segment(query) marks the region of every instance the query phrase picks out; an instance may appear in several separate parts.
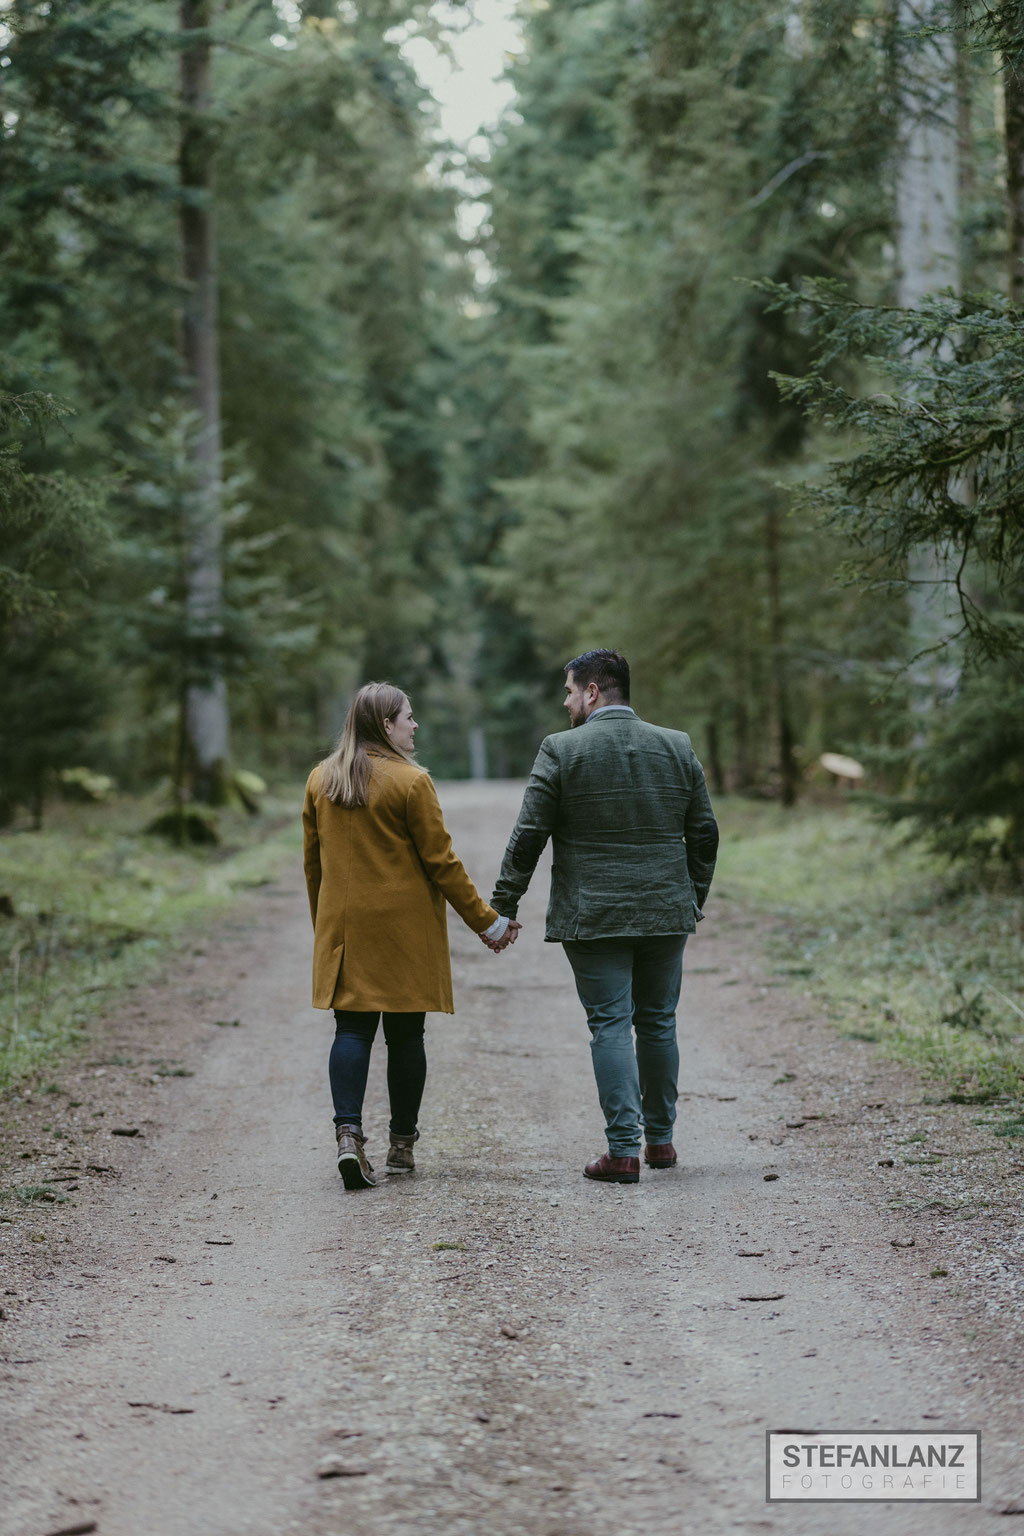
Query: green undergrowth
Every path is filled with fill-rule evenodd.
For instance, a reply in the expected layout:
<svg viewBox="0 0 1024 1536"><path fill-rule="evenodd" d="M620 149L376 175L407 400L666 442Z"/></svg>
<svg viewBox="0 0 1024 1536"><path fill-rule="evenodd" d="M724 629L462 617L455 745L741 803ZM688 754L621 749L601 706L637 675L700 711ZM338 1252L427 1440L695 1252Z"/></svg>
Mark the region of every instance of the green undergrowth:
<svg viewBox="0 0 1024 1536"><path fill-rule="evenodd" d="M26 1077L83 1039L90 1021L112 1007L119 994L136 984L180 946L192 941L205 920L226 908L243 890L271 882L300 842L296 807L301 797L295 792L267 798L260 816L224 810L217 818L221 841L215 848L179 849L141 831L155 812L153 803L124 797L99 805L57 806L44 830L4 832L0 840L0 1089Z"/></svg>
<svg viewBox="0 0 1024 1536"><path fill-rule="evenodd" d="M789 813L776 806L730 798L721 801L722 849L712 900L731 900L775 916L769 947L769 969L813 997L847 1038L876 1042L885 1054L917 1067L946 1098L958 1102L1011 1105L1018 1117L1024 1089L1024 904L1020 889L964 885L946 863L908 843L897 830L881 826L861 807L799 807Z"/></svg>

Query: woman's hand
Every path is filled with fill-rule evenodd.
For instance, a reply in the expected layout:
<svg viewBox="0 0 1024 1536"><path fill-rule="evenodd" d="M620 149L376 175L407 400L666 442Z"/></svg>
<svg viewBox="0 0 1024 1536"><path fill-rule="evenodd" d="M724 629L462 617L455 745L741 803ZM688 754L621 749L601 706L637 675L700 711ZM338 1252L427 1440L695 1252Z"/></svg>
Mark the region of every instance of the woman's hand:
<svg viewBox="0 0 1024 1536"><path fill-rule="evenodd" d="M484 944L495 953L499 953L514 942L523 925L517 921L510 918L505 933L500 940L488 940L484 934L478 935Z"/></svg>

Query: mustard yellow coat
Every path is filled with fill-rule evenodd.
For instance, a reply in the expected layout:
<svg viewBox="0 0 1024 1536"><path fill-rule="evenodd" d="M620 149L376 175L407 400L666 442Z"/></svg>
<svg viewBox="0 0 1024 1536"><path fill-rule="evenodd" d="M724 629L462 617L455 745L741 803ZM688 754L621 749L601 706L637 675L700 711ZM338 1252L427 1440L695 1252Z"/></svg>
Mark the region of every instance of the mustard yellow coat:
<svg viewBox="0 0 1024 1536"><path fill-rule="evenodd" d="M349 809L336 805L318 792L317 769L308 779L303 810L304 866L314 928L313 1007L323 1009L405 1012L454 1012L445 904L447 900L468 926L480 934L494 922L498 914L481 898L452 847L433 782L426 771L398 757L372 750L368 805Z"/></svg>

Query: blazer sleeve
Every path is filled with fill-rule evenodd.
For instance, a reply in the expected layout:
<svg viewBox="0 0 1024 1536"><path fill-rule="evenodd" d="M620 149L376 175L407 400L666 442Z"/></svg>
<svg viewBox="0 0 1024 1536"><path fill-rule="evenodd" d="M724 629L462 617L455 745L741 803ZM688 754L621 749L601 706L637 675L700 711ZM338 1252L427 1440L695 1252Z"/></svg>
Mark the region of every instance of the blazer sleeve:
<svg viewBox="0 0 1024 1536"><path fill-rule="evenodd" d="M540 856L556 825L560 798L560 763L549 738L544 740L538 752L524 796L521 809L508 843L491 901L500 914L513 918L517 916L519 902L525 893Z"/></svg>
<svg viewBox="0 0 1024 1536"><path fill-rule="evenodd" d="M691 748L691 765L694 777L691 796L684 823L687 863L694 890L694 897L698 908L703 907L707 897L714 873L719 842L719 830L713 811L702 766Z"/></svg>
<svg viewBox="0 0 1024 1536"><path fill-rule="evenodd" d="M477 933L482 933L494 923L498 915L481 897L453 848L433 782L428 773L421 772L410 786L406 803L406 819L409 832L426 873L467 926Z"/></svg>
<svg viewBox="0 0 1024 1536"><path fill-rule="evenodd" d="M321 879L321 865L320 842L318 833L315 801L309 780L307 784L302 813L303 835L303 864L312 921L315 928Z"/></svg>

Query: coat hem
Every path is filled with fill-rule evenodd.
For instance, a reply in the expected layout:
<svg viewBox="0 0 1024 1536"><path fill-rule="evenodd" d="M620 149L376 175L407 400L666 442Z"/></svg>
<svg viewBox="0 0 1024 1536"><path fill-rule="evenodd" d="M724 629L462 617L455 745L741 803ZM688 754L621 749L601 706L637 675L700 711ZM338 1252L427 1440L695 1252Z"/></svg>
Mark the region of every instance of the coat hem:
<svg viewBox="0 0 1024 1536"><path fill-rule="evenodd" d="M341 1003L335 1000L327 1005L313 1004L314 1008L319 1008L323 1011L410 1013L422 1012L454 1015L454 1006L448 1006L422 1000L383 1001L353 1000L349 999Z"/></svg>
<svg viewBox="0 0 1024 1536"><path fill-rule="evenodd" d="M640 928L626 926L599 932L582 932L545 933L544 943L586 942L603 939L622 938L646 938L694 935L696 931L695 927L676 927L672 926L652 928L648 927Z"/></svg>

